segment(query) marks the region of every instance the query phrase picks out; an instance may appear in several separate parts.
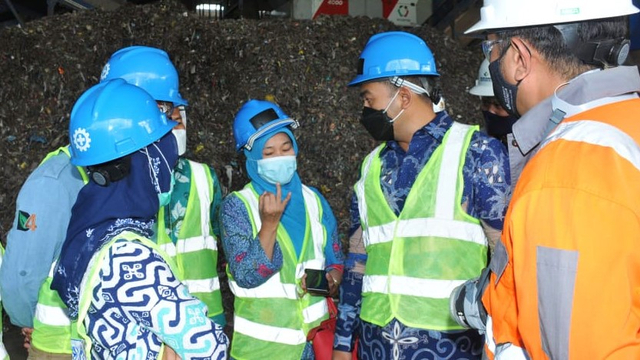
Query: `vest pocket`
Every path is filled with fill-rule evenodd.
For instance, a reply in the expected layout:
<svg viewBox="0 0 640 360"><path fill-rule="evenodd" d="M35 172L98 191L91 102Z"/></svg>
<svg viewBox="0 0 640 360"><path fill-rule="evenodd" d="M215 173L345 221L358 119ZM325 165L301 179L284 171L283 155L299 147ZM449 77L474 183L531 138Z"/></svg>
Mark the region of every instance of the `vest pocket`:
<svg viewBox="0 0 640 360"><path fill-rule="evenodd" d="M569 339L573 301L578 259L578 251L557 249L537 246L537 279L538 301L538 311L542 344L543 349L550 359L568 359L569 347Z"/></svg>

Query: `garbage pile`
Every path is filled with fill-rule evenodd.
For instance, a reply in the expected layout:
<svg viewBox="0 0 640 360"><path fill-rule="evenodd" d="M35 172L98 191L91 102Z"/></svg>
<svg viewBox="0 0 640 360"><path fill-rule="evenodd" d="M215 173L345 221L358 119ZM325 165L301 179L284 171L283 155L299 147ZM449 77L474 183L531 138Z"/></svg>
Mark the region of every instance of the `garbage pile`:
<svg viewBox="0 0 640 360"><path fill-rule="evenodd" d="M112 53L125 46L144 45L162 48L169 53L180 74L182 96L188 100L188 158L214 166L226 192L242 188L247 181L242 154L235 153L232 132L233 116L245 101L252 98L274 100L291 116L300 121L301 127L296 132L300 148L298 168L304 183L321 189L334 209L342 238L347 240L349 195L358 176L360 161L377 145L358 122L362 106L357 90L345 86L355 76L358 57L368 38L375 33L393 30L405 30L422 37L434 52L449 113L463 123L480 122L479 101L465 92L474 82L481 56L480 50L463 48L456 41L429 27L400 28L385 20L362 17L326 16L311 20L268 18L257 20L218 20L203 18L185 10L178 1L162 1L146 5L125 5L111 12L97 10L56 15L27 23L24 28L13 27L0 30L0 72L3 76L0 92L0 135L3 180L0 184L0 231L4 242L15 212L15 198L24 180L48 152L68 143L68 121L73 104L83 91L98 82L103 65Z"/></svg>

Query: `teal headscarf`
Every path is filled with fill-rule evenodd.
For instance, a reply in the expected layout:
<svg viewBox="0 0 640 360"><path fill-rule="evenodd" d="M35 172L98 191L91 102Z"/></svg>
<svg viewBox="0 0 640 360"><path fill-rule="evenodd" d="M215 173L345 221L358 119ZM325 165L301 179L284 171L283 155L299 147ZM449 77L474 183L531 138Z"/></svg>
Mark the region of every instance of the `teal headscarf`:
<svg viewBox="0 0 640 360"><path fill-rule="evenodd" d="M290 182L286 184L281 184L282 198L284 199L291 192L291 198L282 215L280 222L282 224L292 240L297 256L301 254L306 225L306 211L302 191L302 183L296 170ZM289 128L279 128L256 139L251 150L244 149L244 153L247 159L245 166L249 177L254 188L259 195L266 191L276 194L276 186L266 181L258 174L257 165L257 161L262 159L262 152L267 141L272 137L278 133L285 133L291 140L296 157L298 154L298 146L294 136Z"/></svg>

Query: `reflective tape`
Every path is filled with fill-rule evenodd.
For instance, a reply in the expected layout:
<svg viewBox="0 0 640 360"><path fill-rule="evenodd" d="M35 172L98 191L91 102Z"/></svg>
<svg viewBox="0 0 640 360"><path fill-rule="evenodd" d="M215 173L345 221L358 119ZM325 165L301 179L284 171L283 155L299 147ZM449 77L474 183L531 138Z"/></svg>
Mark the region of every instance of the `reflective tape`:
<svg viewBox="0 0 640 360"><path fill-rule="evenodd" d="M183 239L178 240L176 244L173 244L172 242L160 245L159 247L170 256L174 257L178 253L184 254L185 253L195 252L207 249L217 251L217 244L215 238L210 235L205 236L199 236Z"/></svg>
<svg viewBox="0 0 640 360"><path fill-rule="evenodd" d="M230 288L235 296L250 298L282 298L294 300L298 299L297 287L293 284L283 284L280 282L279 275L277 274L270 278L264 283L257 287L249 289L238 286L235 281L229 281Z"/></svg>
<svg viewBox="0 0 640 360"><path fill-rule="evenodd" d="M306 343L307 339L303 331L266 325L254 322L236 315L234 318L234 331L251 337L259 340L290 345L298 345Z"/></svg>
<svg viewBox="0 0 640 360"><path fill-rule="evenodd" d="M415 296L427 298L440 298L442 299L449 298L453 290L458 286L463 284L466 280L443 280L425 279L403 276L365 275L363 278L363 292L371 292L387 294L404 295Z"/></svg>
<svg viewBox="0 0 640 360"><path fill-rule="evenodd" d="M316 304L311 305L303 310L303 316L305 323L312 323L320 319L328 313L328 308L327 301L323 300L315 303Z"/></svg>
<svg viewBox="0 0 640 360"><path fill-rule="evenodd" d="M36 306L35 317L39 322L46 325L55 326L70 326L71 322L66 313L65 309L55 306L51 306L38 303Z"/></svg>
<svg viewBox="0 0 640 360"><path fill-rule="evenodd" d="M393 241L394 235L397 237L439 237L472 242L480 245L487 246L487 241L483 229L476 224L463 221L438 219L434 218L419 218L415 219L403 220L369 228L369 241L368 245L378 244ZM394 232L394 230L397 223L397 228Z"/></svg>
<svg viewBox="0 0 640 360"><path fill-rule="evenodd" d="M220 289L219 277L214 278L198 280L186 280L182 281L183 283L188 289L190 293L210 293Z"/></svg>
<svg viewBox="0 0 640 360"><path fill-rule="evenodd" d="M548 138L541 144L541 149L552 142L559 140L582 142L593 145L607 147L613 150L621 157L629 161L635 167L640 171L640 148L636 142L629 135L617 128L611 125L597 121L586 120L572 122L560 123Z"/></svg>

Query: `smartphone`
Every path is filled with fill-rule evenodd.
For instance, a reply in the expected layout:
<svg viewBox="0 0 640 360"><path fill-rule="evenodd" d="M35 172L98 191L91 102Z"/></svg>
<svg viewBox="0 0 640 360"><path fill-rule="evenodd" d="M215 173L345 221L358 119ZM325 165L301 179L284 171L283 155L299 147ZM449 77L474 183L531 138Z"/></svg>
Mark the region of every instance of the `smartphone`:
<svg viewBox="0 0 640 360"><path fill-rule="evenodd" d="M329 296L329 289L325 271L323 270L309 269L305 269L306 279L307 292L312 295L317 296Z"/></svg>

